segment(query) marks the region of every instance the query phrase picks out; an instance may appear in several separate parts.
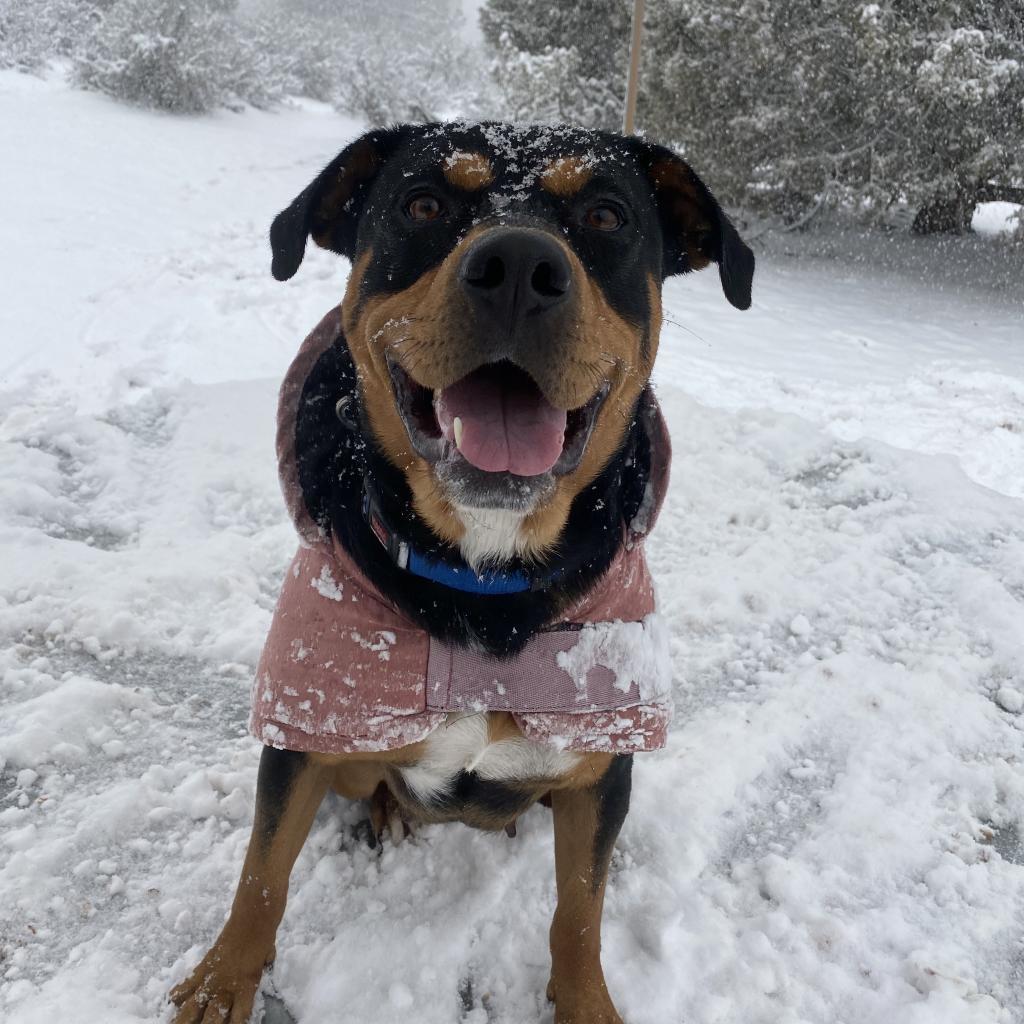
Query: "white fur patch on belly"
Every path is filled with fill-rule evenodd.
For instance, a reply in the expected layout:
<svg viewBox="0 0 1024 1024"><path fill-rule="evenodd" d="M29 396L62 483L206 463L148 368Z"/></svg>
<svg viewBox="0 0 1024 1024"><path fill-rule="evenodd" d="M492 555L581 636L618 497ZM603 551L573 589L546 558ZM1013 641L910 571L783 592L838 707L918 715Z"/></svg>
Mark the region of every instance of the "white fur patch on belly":
<svg viewBox="0 0 1024 1024"><path fill-rule="evenodd" d="M518 737L491 742L488 737L488 715L480 713L461 712L448 715L447 722L427 737L425 753L415 765L398 769L412 792L423 801L448 793L459 773L473 771L481 778L490 781L510 783L559 778L571 770L579 761L580 755Z"/></svg>

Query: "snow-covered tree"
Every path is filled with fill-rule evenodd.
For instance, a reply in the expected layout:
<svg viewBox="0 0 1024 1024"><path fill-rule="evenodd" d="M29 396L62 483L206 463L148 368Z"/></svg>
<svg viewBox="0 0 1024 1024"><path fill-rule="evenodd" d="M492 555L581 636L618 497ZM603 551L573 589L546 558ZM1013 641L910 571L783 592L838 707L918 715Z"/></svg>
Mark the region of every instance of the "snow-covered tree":
<svg viewBox="0 0 1024 1024"><path fill-rule="evenodd" d="M1019 198L1024 176L1024 2L1017 0L994 4L981 0L891 0L887 3L848 3L844 0L653 0L649 8L639 124L658 136L683 147L701 167L714 166L716 184L728 201L797 218L827 201L878 217L895 202L918 207L917 230L966 230L974 205L983 198Z"/></svg>
<svg viewBox="0 0 1024 1024"><path fill-rule="evenodd" d="M302 95L333 102L338 108L376 123L478 114L485 74L480 56L461 36L461 9L456 0L439 0L429 5L413 0L264 0L260 5L248 4L242 28L256 34L258 50L271 56L271 76L277 93Z"/></svg>
<svg viewBox="0 0 1024 1024"><path fill-rule="evenodd" d="M462 38L457 0L441 0L431 7L409 0L250 0L240 5L237 0L0 0L0 66L37 72L54 56L70 56L75 82L125 101L181 113L198 113L218 106L269 105L293 94L319 99L374 122L493 114L495 107L482 56Z"/></svg>
<svg viewBox="0 0 1024 1024"><path fill-rule="evenodd" d="M481 55L464 41L456 21L434 17L426 30L414 20L386 32L360 32L345 62L337 104L341 109L358 114L375 125L392 121L421 121L482 116L494 113Z"/></svg>
<svg viewBox="0 0 1024 1024"><path fill-rule="evenodd" d="M75 54L75 76L79 83L125 100L177 112L197 113L222 103L267 101L250 41L235 31L235 23L231 15L233 0L117 0L105 10L97 11L98 24Z"/></svg>
<svg viewBox="0 0 1024 1024"><path fill-rule="evenodd" d="M966 230L977 201L1003 198L1024 202L1024 3L1011 1L999 4L977 2L936 4L936 18L917 20L912 36L914 101L906 119L916 144L905 152L900 177L908 179L908 189L922 203L915 225L918 230Z"/></svg>
<svg viewBox="0 0 1024 1024"><path fill-rule="evenodd" d="M0 0L0 68L15 68L22 71L37 72L49 58L68 55L73 52L79 41L90 33L94 26L96 15L96 5L78 0Z"/></svg>
<svg viewBox="0 0 1024 1024"><path fill-rule="evenodd" d="M505 115L517 120L568 121L591 127L618 128L621 123L625 89L625 63L628 44L631 4L626 0L580 0L571 4L553 4L540 0L487 0L480 12L481 27L492 56L492 75L500 91Z"/></svg>

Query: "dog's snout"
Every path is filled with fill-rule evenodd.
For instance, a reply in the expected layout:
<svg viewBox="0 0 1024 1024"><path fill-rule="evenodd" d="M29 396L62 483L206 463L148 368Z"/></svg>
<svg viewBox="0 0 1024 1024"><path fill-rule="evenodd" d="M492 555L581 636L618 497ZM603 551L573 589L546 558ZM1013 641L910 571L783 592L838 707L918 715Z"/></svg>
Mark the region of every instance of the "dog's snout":
<svg viewBox="0 0 1024 1024"><path fill-rule="evenodd" d="M572 291L572 270L562 246L545 232L528 228L501 228L492 230L471 245L462 262L459 276L462 287L472 306L486 317L508 327L524 316L546 313L566 301Z"/></svg>

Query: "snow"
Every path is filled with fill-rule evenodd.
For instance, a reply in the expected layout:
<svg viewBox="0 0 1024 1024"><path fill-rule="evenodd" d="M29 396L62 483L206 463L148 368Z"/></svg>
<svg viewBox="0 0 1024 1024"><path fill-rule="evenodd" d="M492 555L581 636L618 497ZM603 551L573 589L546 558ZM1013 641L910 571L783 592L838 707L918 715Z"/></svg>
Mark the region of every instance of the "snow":
<svg viewBox="0 0 1024 1024"><path fill-rule="evenodd" d="M1018 690L1009 686L1003 686L997 691L996 698L997 702L1004 710L1015 713L1018 713L1024 710L1024 695Z"/></svg>
<svg viewBox="0 0 1024 1024"><path fill-rule="evenodd" d="M1002 201L994 201L979 204L975 209L972 219L972 229L979 234L989 235L1012 234L1019 229L1020 223L1019 218L1022 208L1020 204Z"/></svg>
<svg viewBox="0 0 1024 1024"><path fill-rule="evenodd" d="M343 601L343 587L334 579L329 566L324 564L319 575L311 580L311 586L322 596L331 600L338 601Z"/></svg>
<svg viewBox="0 0 1024 1024"><path fill-rule="evenodd" d="M656 381L675 446L672 487L648 548L669 633L677 720L665 751L636 757L633 805L613 859L604 923L604 961L611 991L628 1024L685 1020L690 1024L1008 1024L1023 1019L1020 924L1024 907L1024 715L1024 329L1019 299L970 276L958 286L874 259L811 258L761 252L753 310L742 315L726 305L713 272L670 281ZM0 449L0 1012L10 1024L63 1020L120 1024L169 1020L164 994L197 960L223 921L248 839L259 747L245 732L250 678L295 541L277 487L273 440L276 385L302 337L344 290L345 265L312 250L294 282L270 279L266 224L359 127L317 106L193 119L158 116L9 72L0 74L0 119L16 159L3 163ZM515 841L453 826L420 827L414 840L370 851L357 807L329 799L294 872L272 983L297 1021L351 1019L490 1022L546 1021L547 931L554 900L550 820L540 806L521 818Z"/></svg>
<svg viewBox="0 0 1024 1024"><path fill-rule="evenodd" d="M670 695L673 671L669 650L668 630L662 616L652 613L640 622L624 622L620 620L591 624L580 630L578 640L571 649L557 653L557 665L570 675L576 688L578 701L585 701L588 693L588 674L596 667L601 666L611 671L615 677L613 685L625 695L636 685L638 701L648 704L657 703Z"/></svg>

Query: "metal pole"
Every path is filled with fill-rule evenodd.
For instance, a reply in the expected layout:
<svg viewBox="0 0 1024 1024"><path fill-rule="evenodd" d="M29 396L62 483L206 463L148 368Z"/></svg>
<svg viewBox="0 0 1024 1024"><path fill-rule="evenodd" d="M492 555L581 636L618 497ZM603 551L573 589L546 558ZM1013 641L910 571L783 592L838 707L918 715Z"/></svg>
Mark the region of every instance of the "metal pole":
<svg viewBox="0 0 1024 1024"><path fill-rule="evenodd" d="M638 75L644 8L644 0L634 0L632 23L630 58L623 126L623 134L630 135L634 130L635 114L638 86Z"/></svg>

